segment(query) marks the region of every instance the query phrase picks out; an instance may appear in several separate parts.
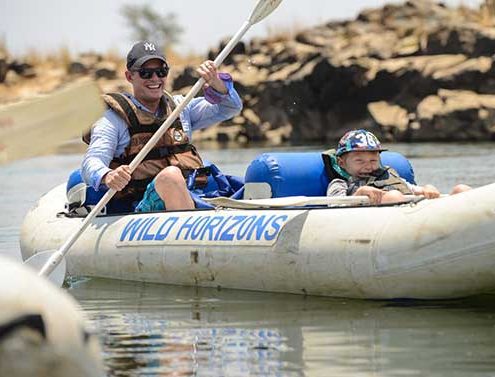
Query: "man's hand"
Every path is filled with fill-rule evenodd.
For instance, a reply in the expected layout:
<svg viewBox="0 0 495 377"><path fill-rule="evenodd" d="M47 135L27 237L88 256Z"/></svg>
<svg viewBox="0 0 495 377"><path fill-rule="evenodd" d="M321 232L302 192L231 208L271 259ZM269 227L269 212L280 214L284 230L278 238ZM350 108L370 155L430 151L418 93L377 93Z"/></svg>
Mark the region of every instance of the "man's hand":
<svg viewBox="0 0 495 377"><path fill-rule="evenodd" d="M205 80L207 86L210 86L218 92L224 94L226 94L228 91L224 83L218 76L217 68L212 60L207 60L200 65L196 70L199 75Z"/></svg>
<svg viewBox="0 0 495 377"><path fill-rule="evenodd" d="M125 188L131 179L131 175L130 170L128 165L122 165L116 169L112 170L105 174L102 180L105 185L111 189L116 191L120 191Z"/></svg>
<svg viewBox="0 0 495 377"><path fill-rule="evenodd" d="M381 203L382 196L385 194L385 191L379 189L374 187L368 186L363 186L357 189L357 191L352 195L355 196L368 196L370 200L370 204L376 205Z"/></svg>

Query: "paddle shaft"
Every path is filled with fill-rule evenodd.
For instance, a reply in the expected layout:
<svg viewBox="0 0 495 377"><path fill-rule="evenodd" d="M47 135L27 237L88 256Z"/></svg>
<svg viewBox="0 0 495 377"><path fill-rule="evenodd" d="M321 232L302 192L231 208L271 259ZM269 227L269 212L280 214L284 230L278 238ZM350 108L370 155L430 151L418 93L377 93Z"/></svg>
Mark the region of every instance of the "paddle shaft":
<svg viewBox="0 0 495 377"><path fill-rule="evenodd" d="M84 219L79 229L63 244L61 248L56 251L39 272L39 276L48 276L60 262L87 227L96 216L111 199L117 191L109 189L98 203ZM205 83L204 79L200 78L187 94L183 100L174 110L157 131L150 139L129 165L131 173L133 172L180 114L186 106L199 91ZM251 20L252 14L249 21L245 21L239 30L223 49L214 61L217 68L221 64L233 48L240 40L254 22Z"/></svg>
<svg viewBox="0 0 495 377"><path fill-rule="evenodd" d="M286 197L262 199L257 199L239 200L226 197L222 197L203 199L207 202L220 207L242 209L271 208L305 207L306 206L323 206L342 205L346 206L355 205L370 205L370 199L366 196L355 196L333 197L320 196L316 197L296 196Z"/></svg>

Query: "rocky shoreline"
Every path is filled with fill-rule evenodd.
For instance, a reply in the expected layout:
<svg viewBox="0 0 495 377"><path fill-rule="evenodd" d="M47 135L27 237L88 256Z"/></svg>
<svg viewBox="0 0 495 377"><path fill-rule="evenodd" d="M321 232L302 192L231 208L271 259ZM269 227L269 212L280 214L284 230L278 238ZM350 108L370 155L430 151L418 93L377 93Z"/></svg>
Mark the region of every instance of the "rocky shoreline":
<svg viewBox="0 0 495 377"><path fill-rule="evenodd" d="M196 140L246 144L254 142L263 142L273 145L289 142L332 142L350 128L369 128L386 141L495 141L495 28L484 24L479 11L465 8L454 9L428 0L416 0L361 12L355 20L329 23L301 31L291 38L254 39L247 43L239 43L221 69L232 74L244 102L244 110L239 116L214 128L198 133ZM70 63L61 81L69 81L81 75L93 75L105 91L126 89L125 81L116 78L122 77L123 64L86 58ZM193 68L187 66L173 71L169 84L174 91L185 92L196 80ZM215 57L222 45L209 52L209 57ZM31 66L30 76L36 75Z"/></svg>

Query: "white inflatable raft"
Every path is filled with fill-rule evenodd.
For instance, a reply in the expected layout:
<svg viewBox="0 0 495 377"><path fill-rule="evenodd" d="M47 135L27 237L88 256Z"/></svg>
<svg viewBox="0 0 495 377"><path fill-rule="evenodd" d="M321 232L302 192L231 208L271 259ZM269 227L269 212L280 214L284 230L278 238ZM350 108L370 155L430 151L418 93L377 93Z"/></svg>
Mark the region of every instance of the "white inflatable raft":
<svg viewBox="0 0 495 377"><path fill-rule="evenodd" d="M218 208L214 210L151 213L116 216L99 216L74 245L66 258L69 275L100 277L180 285L191 285L344 297L381 299L402 298L435 299L469 296L495 288L495 183L454 196L389 207L338 207L318 206L314 208L301 207L305 202L302 197L292 202L294 207L255 208L247 209ZM58 248L79 226L82 219L56 215L64 210L65 189L61 185L44 196L25 218L21 235L21 247L24 260L39 251ZM272 201L292 199L265 199L264 207Z"/></svg>
<svg viewBox="0 0 495 377"><path fill-rule="evenodd" d="M0 255L0 326L0 376L32 377L33 376L46 377L50 376L55 377L69 376L80 377L93 377L103 375L101 352L97 338L87 331L87 326L79 306L71 296L45 279L37 276L31 269Z"/></svg>

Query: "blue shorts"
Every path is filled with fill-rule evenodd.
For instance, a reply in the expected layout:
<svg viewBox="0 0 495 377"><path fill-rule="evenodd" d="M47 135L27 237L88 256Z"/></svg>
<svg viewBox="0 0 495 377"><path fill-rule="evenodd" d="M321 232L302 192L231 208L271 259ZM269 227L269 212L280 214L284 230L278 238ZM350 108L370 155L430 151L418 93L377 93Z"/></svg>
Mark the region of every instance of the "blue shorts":
<svg viewBox="0 0 495 377"><path fill-rule="evenodd" d="M144 212L161 211L166 209L164 201L161 199L155 189L155 180L149 183L143 196L143 198L137 205L134 212Z"/></svg>

